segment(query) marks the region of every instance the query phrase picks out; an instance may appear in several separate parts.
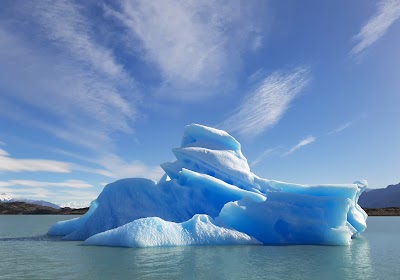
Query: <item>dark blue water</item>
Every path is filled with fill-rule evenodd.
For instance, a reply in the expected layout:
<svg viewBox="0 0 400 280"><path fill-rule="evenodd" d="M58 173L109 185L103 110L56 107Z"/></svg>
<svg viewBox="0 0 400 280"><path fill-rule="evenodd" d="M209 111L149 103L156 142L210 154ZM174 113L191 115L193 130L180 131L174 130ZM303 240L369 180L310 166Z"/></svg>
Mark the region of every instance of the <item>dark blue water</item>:
<svg viewBox="0 0 400 280"><path fill-rule="evenodd" d="M138 249L95 247L82 246L80 242L62 241L58 238L50 238L44 235L48 228L56 221L71 218L64 216L0 216L0 279L336 279L400 279L400 217L369 217L368 222L368 229L360 238L353 240L352 245L348 247L344 246L206 246Z"/></svg>

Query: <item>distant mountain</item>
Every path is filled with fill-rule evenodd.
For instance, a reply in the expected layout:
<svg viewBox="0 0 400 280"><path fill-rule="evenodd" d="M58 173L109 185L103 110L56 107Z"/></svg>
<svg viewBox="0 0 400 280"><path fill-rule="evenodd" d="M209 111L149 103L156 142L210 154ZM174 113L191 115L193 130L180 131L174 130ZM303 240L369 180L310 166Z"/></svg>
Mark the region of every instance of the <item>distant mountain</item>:
<svg viewBox="0 0 400 280"><path fill-rule="evenodd" d="M88 208L77 209L65 208L56 209L51 207L38 205L36 204L32 204L24 202L6 202L4 203L0 203L0 214L11 214L15 215L19 214L32 215L39 215L43 214L47 215L51 214L60 215L82 215L87 212Z"/></svg>
<svg viewBox="0 0 400 280"><path fill-rule="evenodd" d="M23 202L31 204L35 204L36 205L50 207L55 209L59 209L62 208L58 205L47 201L41 200L34 200L22 198L23 199L15 199L12 201L19 202Z"/></svg>
<svg viewBox="0 0 400 280"><path fill-rule="evenodd" d="M60 207L65 207L75 209L86 208L90 206L90 201L86 201L80 202L73 201L73 202L64 203L60 204Z"/></svg>
<svg viewBox="0 0 400 280"><path fill-rule="evenodd" d="M400 183L396 185L390 185L385 188L379 189L370 189L366 192L363 192L358 201L359 205L364 208L379 208L396 207L400 207Z"/></svg>
<svg viewBox="0 0 400 280"><path fill-rule="evenodd" d="M58 205L47 201L41 200L35 200L23 198L14 198L9 195L5 193L1 193L3 194L0 194L0 203L19 202L23 202L27 203L32 204L49 207L56 209L60 209L61 207Z"/></svg>
<svg viewBox="0 0 400 280"><path fill-rule="evenodd" d="M1 193L3 194L0 194L0 203L3 202L7 202L12 201L13 198L5 193Z"/></svg>

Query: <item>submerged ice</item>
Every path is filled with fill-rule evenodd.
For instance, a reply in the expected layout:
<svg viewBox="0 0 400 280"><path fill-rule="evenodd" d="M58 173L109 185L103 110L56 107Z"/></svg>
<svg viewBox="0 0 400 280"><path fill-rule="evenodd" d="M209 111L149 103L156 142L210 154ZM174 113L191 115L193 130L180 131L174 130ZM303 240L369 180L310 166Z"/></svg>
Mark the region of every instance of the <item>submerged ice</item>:
<svg viewBox="0 0 400 280"><path fill-rule="evenodd" d="M360 195L367 186L365 181L351 184L309 185L292 184L260 178L251 171L246 159L241 152L241 145L236 139L224 131L196 124L186 126L181 146L172 150L177 161L160 164L166 173L159 182L139 178L119 180L106 186L85 215L79 218L56 223L48 231L48 235L62 235L67 240L85 240L84 245L95 245L136 247L220 244L305 244L348 245L352 239L365 230L367 215L357 203Z"/></svg>

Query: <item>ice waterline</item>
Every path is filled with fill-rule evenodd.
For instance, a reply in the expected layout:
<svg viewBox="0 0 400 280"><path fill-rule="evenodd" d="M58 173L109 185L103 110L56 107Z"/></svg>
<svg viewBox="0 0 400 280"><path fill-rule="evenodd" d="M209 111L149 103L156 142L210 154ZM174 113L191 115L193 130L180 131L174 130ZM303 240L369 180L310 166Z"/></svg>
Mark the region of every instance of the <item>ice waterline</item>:
<svg viewBox="0 0 400 280"><path fill-rule="evenodd" d="M81 240L87 245L138 247L221 244L298 244L349 245L352 239L365 230L367 215L357 203L360 195L367 186L366 181L349 184L305 185L287 183L260 178L251 171L247 161L241 151L241 144L225 131L197 124L186 125L180 148L172 149L177 161L160 164L166 173L159 182L138 178L120 180L107 185L97 199L93 201L88 212L82 217L54 224L48 231L48 235L62 235L65 240Z"/></svg>

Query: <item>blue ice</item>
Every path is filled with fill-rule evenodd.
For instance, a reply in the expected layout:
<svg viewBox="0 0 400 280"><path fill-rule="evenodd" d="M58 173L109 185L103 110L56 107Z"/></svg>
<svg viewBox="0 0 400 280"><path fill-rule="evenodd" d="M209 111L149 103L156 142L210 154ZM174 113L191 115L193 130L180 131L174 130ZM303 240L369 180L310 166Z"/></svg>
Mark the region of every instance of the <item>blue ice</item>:
<svg viewBox="0 0 400 280"><path fill-rule="evenodd" d="M67 240L85 240L85 245L97 245L135 247L222 244L300 244L349 245L352 239L365 230L367 215L357 203L360 195L368 185L365 181L348 184L306 185L287 183L262 178L252 173L246 159L242 153L240 143L225 131L196 124L186 126L180 148L172 149L177 161L160 164L166 174L157 182L141 178L125 179L109 184L92 204L89 211L80 218L56 223L48 231L48 235L62 235Z"/></svg>

